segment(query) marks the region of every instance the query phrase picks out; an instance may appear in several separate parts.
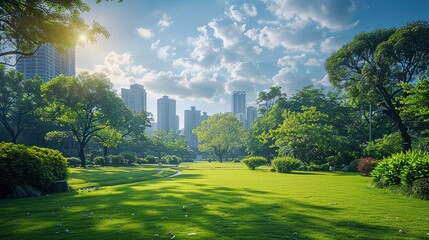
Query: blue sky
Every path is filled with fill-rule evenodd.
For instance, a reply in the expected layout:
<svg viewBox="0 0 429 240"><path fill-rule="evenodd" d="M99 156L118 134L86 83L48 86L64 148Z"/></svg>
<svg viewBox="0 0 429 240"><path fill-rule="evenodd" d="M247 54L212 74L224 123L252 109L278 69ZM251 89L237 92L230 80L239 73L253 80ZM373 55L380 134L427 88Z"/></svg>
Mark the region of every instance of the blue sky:
<svg viewBox="0 0 429 240"><path fill-rule="evenodd" d="M231 110L231 92L237 90L246 90L248 105L254 105L258 91L265 90L274 85L280 85L289 96L304 86L311 84L326 88L330 87L324 66L324 60L334 51L353 39L355 35L381 28L400 27L411 21L424 20L428 21L429 1L423 0L278 0L243 1L213 0L124 0L121 4L115 1L96 4L88 0L92 10L82 16L89 22L96 20L107 28L111 35L109 39L100 38L96 44L88 44L77 49L76 63L79 70L99 71L107 74L117 90L135 83L144 85L148 94L148 110L156 116L156 99L166 94L177 101L177 114L183 127L183 112L192 106L211 115L217 112L227 112Z"/></svg>

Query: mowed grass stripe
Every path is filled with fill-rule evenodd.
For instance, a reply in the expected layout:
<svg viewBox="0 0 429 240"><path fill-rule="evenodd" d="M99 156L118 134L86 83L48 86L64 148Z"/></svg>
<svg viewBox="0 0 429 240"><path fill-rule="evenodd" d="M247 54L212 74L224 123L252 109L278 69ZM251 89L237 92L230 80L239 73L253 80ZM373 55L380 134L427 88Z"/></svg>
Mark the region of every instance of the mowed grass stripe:
<svg viewBox="0 0 429 240"><path fill-rule="evenodd" d="M239 163L193 163L181 165L183 174L174 178L163 178L156 181L138 182L101 188L99 191L65 193L38 198L0 201L0 207L3 214L0 218L1 239L170 239L173 235L178 239L282 239L286 237L302 239L427 239L429 220L428 202L397 195L369 186L372 179L355 174L310 172L290 174L281 174L269 172L267 167L252 172ZM66 228L74 233L66 233Z"/></svg>

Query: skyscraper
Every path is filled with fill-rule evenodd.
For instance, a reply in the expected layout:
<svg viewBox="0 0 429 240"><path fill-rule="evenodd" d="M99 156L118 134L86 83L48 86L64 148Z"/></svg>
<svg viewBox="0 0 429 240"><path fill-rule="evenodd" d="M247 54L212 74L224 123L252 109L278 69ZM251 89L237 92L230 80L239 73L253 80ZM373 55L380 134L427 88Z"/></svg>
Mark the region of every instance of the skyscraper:
<svg viewBox="0 0 429 240"><path fill-rule="evenodd" d="M167 96L163 96L163 97L157 100L157 116L158 130L171 130L175 132L177 132L178 131L177 126L178 120L177 122L176 111L176 101L172 99L171 99Z"/></svg>
<svg viewBox="0 0 429 240"><path fill-rule="evenodd" d="M232 113L235 115L240 114L238 113L246 114L246 92L244 91L234 91L232 97Z"/></svg>
<svg viewBox="0 0 429 240"><path fill-rule="evenodd" d="M16 67L17 71L24 74L25 79L33 79L36 75L40 76L43 80L45 82L49 81L53 78L61 74L68 76L75 76L75 49L73 48L65 50L63 53L59 51L53 46L47 43L40 46L33 56L29 57L23 57L18 60Z"/></svg>
<svg viewBox="0 0 429 240"><path fill-rule="evenodd" d="M185 110L184 113L184 129L185 137L187 141L189 147L194 148L194 149L198 147L198 140L197 136L193 133L192 134L192 130L199 126L201 122L201 112L200 110L196 110L196 106L191 106L191 110Z"/></svg>
<svg viewBox="0 0 429 240"><path fill-rule="evenodd" d="M131 86L130 84L130 89L121 88L121 95L124 100L125 105L131 110L137 112L146 111L147 107L147 95L143 85L137 84L132 84Z"/></svg>
<svg viewBox="0 0 429 240"><path fill-rule="evenodd" d="M246 130L251 128L253 123L257 117L258 113L257 112L257 108L252 106L248 106L250 107L247 107L246 124Z"/></svg>

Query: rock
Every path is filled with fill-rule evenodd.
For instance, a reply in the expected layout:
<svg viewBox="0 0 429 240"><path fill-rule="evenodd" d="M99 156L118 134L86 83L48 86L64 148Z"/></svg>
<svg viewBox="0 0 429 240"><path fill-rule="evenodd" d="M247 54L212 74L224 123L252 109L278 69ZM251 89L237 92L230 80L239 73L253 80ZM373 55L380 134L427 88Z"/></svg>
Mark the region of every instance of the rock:
<svg viewBox="0 0 429 240"><path fill-rule="evenodd" d="M19 185L15 187L15 191L14 192L15 196L19 198L30 197L41 196L41 191L31 186L27 185Z"/></svg>
<svg viewBox="0 0 429 240"><path fill-rule="evenodd" d="M51 193L55 193L66 192L70 191L67 180L61 180L56 182L51 185Z"/></svg>

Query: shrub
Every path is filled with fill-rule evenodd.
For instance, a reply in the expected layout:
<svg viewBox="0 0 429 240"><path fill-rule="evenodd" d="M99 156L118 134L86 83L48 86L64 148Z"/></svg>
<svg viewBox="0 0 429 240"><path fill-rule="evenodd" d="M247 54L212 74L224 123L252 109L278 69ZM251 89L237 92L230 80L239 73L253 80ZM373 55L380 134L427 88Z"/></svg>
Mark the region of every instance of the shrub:
<svg viewBox="0 0 429 240"><path fill-rule="evenodd" d="M241 161L241 162L245 164L250 170L254 170L258 167L262 166L263 165L267 165L267 160L263 157L254 156L250 156L245 158Z"/></svg>
<svg viewBox="0 0 429 240"><path fill-rule="evenodd" d="M110 163L114 165L118 165L125 164L125 158L121 155L110 155L107 157L109 162Z"/></svg>
<svg viewBox="0 0 429 240"><path fill-rule="evenodd" d="M368 145L364 151L364 155L369 156L371 156L378 159L382 159L382 158L391 156L392 154L399 153L402 151L402 140L399 132L396 132L396 133L384 135L382 138L376 139L368 144Z"/></svg>
<svg viewBox="0 0 429 240"><path fill-rule="evenodd" d="M123 152L125 153L121 153L121 157L122 155L124 159L127 164L131 165L131 164L136 162L137 160L137 158L135 154L131 152Z"/></svg>
<svg viewBox="0 0 429 240"><path fill-rule="evenodd" d="M104 157L100 156L98 156L94 158L94 163L97 165L103 165L103 166L105 165L105 161Z"/></svg>
<svg viewBox="0 0 429 240"><path fill-rule="evenodd" d="M407 186L411 186L414 181L420 178L425 178L429 177L429 154L425 153L417 152L408 152L406 153L401 153L395 154L388 158L382 160L373 171L371 175L373 176L375 182L378 186L383 187L401 184Z"/></svg>
<svg viewBox="0 0 429 240"><path fill-rule="evenodd" d="M362 173L366 176L369 176L370 172L375 168L378 162L378 160L374 158L370 157L366 157L366 158L359 159L358 166L357 165L357 170Z"/></svg>
<svg viewBox="0 0 429 240"><path fill-rule="evenodd" d="M148 164L149 163L147 159L143 158L138 158L137 161L138 164Z"/></svg>
<svg viewBox="0 0 429 240"><path fill-rule="evenodd" d="M81 166L81 160L79 158L75 157L70 157L68 158L67 159L67 165L70 167L77 167Z"/></svg>
<svg viewBox="0 0 429 240"><path fill-rule="evenodd" d="M360 159L356 159L356 160L351 161L348 166L346 166L344 170L348 172L357 172L358 170L358 166Z"/></svg>
<svg viewBox="0 0 429 240"><path fill-rule="evenodd" d="M182 158L178 157L179 156L171 155L173 156L168 156L167 161L168 164L172 164L177 165L181 163L182 162Z"/></svg>
<svg viewBox="0 0 429 240"><path fill-rule="evenodd" d="M153 156L148 156L144 159L146 159L148 164L157 164L157 159Z"/></svg>
<svg viewBox="0 0 429 240"><path fill-rule="evenodd" d="M429 200L429 178L421 178L414 181L412 187L412 192L417 195L424 199Z"/></svg>
<svg viewBox="0 0 429 240"><path fill-rule="evenodd" d="M278 157L280 158L276 158L272 161L272 165L276 172L283 173L289 173L293 170L298 170L302 164L301 161L292 157Z"/></svg>
<svg viewBox="0 0 429 240"><path fill-rule="evenodd" d="M44 192L48 192L51 184L59 180L63 180L67 178L67 160L63 157L59 151L45 148L33 147L27 147L23 145L10 143L0 143L0 197L6 197L12 194L16 186L21 185L28 185L36 188Z"/></svg>

